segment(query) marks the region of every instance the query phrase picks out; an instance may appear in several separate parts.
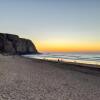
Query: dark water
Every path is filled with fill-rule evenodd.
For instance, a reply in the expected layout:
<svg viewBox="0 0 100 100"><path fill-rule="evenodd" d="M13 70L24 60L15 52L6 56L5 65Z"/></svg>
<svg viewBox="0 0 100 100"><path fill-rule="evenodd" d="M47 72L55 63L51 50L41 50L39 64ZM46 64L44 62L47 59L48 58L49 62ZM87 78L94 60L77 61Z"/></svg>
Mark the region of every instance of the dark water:
<svg viewBox="0 0 100 100"><path fill-rule="evenodd" d="M25 55L25 57L33 58L42 59L54 60L57 61L58 59L65 62L75 62L82 63L91 64L95 64L100 65L100 53L41 53L43 54L31 55Z"/></svg>

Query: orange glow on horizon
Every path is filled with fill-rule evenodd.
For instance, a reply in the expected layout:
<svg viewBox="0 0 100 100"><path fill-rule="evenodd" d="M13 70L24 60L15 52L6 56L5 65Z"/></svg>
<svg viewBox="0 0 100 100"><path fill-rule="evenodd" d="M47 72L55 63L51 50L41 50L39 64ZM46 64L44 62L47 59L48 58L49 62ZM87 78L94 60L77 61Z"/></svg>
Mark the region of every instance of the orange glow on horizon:
<svg viewBox="0 0 100 100"><path fill-rule="evenodd" d="M85 43L79 43L81 44L75 43L59 43L61 42L57 43L54 41L55 42L52 41L51 43L47 42L36 42L36 46L38 50L38 51L43 52L100 52L100 47L98 47L99 43L97 44L94 43L94 44L87 43L89 44Z"/></svg>

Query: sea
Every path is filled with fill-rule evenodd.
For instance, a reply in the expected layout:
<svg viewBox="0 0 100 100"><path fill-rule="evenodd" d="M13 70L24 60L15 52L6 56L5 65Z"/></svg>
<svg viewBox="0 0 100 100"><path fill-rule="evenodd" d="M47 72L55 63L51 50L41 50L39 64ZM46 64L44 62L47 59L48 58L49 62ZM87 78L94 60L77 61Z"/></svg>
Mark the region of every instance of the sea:
<svg viewBox="0 0 100 100"><path fill-rule="evenodd" d="M24 57L33 58L37 59L41 59L55 61L69 62L73 62L87 64L100 65L100 53L77 53L73 52L75 53L63 52L64 53L60 52L59 53L57 52L58 53L52 52L43 52L45 53L38 54L32 55L34 54L28 55L24 55Z"/></svg>

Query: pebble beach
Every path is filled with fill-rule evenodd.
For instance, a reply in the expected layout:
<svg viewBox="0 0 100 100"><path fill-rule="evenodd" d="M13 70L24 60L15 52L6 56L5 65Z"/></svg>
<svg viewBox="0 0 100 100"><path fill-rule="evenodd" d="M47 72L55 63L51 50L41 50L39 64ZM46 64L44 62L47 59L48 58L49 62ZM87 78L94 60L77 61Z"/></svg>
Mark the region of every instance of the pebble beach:
<svg viewBox="0 0 100 100"><path fill-rule="evenodd" d="M42 60L25 58L20 56L14 56L0 55L0 100L100 100L100 70L95 68L91 70L91 68L84 68L81 66L78 67L78 65L70 64L64 64L59 62L55 62Z"/></svg>

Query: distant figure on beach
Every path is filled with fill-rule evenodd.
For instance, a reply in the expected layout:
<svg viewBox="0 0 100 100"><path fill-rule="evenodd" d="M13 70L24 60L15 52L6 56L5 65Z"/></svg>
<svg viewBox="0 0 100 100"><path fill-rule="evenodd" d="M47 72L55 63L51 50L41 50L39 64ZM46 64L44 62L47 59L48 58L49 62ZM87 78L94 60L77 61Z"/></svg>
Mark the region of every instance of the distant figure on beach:
<svg viewBox="0 0 100 100"><path fill-rule="evenodd" d="M57 60L59 61L57 62L62 62L62 58L61 58Z"/></svg>
<svg viewBox="0 0 100 100"><path fill-rule="evenodd" d="M58 61L59 62L60 62L59 58Z"/></svg>

